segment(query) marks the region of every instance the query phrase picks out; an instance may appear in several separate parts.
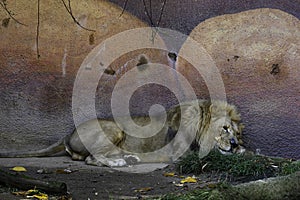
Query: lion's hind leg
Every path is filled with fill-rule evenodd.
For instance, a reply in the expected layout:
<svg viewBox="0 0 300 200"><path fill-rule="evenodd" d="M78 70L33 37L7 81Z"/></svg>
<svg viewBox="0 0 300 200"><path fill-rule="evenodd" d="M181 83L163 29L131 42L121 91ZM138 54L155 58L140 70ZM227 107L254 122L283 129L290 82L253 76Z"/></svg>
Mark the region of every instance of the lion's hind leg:
<svg viewBox="0 0 300 200"><path fill-rule="evenodd" d="M89 152L90 150L90 155L85 159L86 163L87 164L91 165L100 166L119 167L128 165L125 158L124 157L124 153L121 147L125 139L125 134L114 122L106 121L106 123L102 123L102 131L98 132L97 135L97 142L90 141Z"/></svg>

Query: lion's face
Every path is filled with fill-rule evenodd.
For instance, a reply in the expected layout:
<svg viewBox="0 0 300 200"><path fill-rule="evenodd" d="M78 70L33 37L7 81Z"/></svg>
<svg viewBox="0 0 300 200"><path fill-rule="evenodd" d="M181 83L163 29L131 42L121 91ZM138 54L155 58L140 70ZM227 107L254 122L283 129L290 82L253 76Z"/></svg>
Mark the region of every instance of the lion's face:
<svg viewBox="0 0 300 200"><path fill-rule="evenodd" d="M241 153L245 152L245 148L240 145L242 144L241 137L241 133L243 125L239 124L238 123L233 121L229 118L230 119L220 120L220 122L224 122L218 126L218 136L215 137L216 144L216 148L223 154Z"/></svg>

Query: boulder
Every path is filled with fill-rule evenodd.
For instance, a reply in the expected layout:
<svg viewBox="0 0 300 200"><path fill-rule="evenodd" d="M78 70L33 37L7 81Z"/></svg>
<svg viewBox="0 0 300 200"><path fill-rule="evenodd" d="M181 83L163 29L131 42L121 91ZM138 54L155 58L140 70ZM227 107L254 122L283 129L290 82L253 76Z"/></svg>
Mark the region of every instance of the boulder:
<svg viewBox="0 0 300 200"><path fill-rule="evenodd" d="M299 130L300 124L300 56L300 23L298 18L279 10L266 8L246 11L241 13L224 15L208 19L200 24L191 32L190 37L180 50L179 55L189 51L195 51L191 48L190 41L198 42L198 46L203 48L203 52L195 52L195 57L188 62L186 58L178 57L177 70L190 80L198 96L208 98L216 87L222 88L221 84L213 86L217 73L221 75L228 101L235 104L241 111L243 120L246 127L244 139L246 147L254 151L273 156L280 156L300 159L300 147L298 142L300 138ZM196 71L195 64L214 74L209 77L203 77ZM204 58L199 63L198 54ZM212 98L219 98L215 93ZM210 90L207 83L211 83ZM197 61L194 65L189 63ZM216 65L217 71L213 70Z"/></svg>

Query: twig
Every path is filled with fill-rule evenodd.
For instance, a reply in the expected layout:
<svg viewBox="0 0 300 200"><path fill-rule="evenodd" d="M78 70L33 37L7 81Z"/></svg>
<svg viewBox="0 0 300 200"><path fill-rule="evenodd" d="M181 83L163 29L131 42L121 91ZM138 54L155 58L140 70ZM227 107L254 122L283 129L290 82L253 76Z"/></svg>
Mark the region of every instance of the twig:
<svg viewBox="0 0 300 200"><path fill-rule="evenodd" d="M150 21L152 27L153 26L154 28L155 24L153 22L152 16L150 15L148 10L147 7L145 0L142 0L143 2L144 9L145 13Z"/></svg>
<svg viewBox="0 0 300 200"><path fill-rule="evenodd" d="M0 2L1 7L5 10L10 17L11 18L16 22L19 24L24 25L22 26L27 26L27 25L21 22L15 18L14 18L12 14L7 8L7 4L4 2L7 0L2 0L2 2Z"/></svg>
<svg viewBox="0 0 300 200"><path fill-rule="evenodd" d="M36 46L37 56L38 60L40 58L39 49L39 34L40 18L40 0L38 0L37 5L37 24L36 39Z"/></svg>
<svg viewBox="0 0 300 200"><path fill-rule="evenodd" d="M85 30L89 31L96 32L95 30L87 28L81 25L75 17L74 17L71 6L71 0L68 0L68 6L65 2L65 0L61 0L68 13L69 13L74 22L80 27Z"/></svg>
<svg viewBox="0 0 300 200"><path fill-rule="evenodd" d="M149 0L149 5L150 15L151 19L153 19L152 10L152 0Z"/></svg>
<svg viewBox="0 0 300 200"><path fill-rule="evenodd" d="M126 9L128 1L129 0L125 0L124 3L122 10L122 11L119 17L121 17L124 13Z"/></svg>
<svg viewBox="0 0 300 200"><path fill-rule="evenodd" d="M0 168L0 178L1 176L0 182L4 183L11 187L16 187L23 190L27 190L35 188L41 190L48 193L65 194L67 193L67 186L66 184L62 182L52 181L45 181L26 176L19 174L13 174L3 171Z"/></svg>
<svg viewBox="0 0 300 200"><path fill-rule="evenodd" d="M155 25L153 21L152 8L152 0L149 0L149 10L148 12L147 6L145 0L143 0L143 4L145 13L150 21L151 25L151 26L155 27L154 26L158 27L159 26L162 19L162 16L164 12L165 7L167 0L163 0L162 6L161 8L159 17L156 24Z"/></svg>
<svg viewBox="0 0 300 200"><path fill-rule="evenodd" d="M157 26L159 26L161 21L164 10L167 0L164 0L164 2L162 4L161 10L159 18L157 22Z"/></svg>

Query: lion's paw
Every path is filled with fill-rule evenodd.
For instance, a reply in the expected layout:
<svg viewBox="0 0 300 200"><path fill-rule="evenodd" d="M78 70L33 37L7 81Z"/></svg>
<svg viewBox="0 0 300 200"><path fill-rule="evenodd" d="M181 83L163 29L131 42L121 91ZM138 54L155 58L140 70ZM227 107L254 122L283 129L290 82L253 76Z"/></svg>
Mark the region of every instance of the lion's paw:
<svg viewBox="0 0 300 200"><path fill-rule="evenodd" d="M126 161L123 159L115 159L117 160L112 160L108 161L108 165L111 167L119 167L127 165Z"/></svg>
<svg viewBox="0 0 300 200"><path fill-rule="evenodd" d="M126 162L128 165L132 165L136 164L141 161L139 157L135 155L125 155L124 158Z"/></svg>

